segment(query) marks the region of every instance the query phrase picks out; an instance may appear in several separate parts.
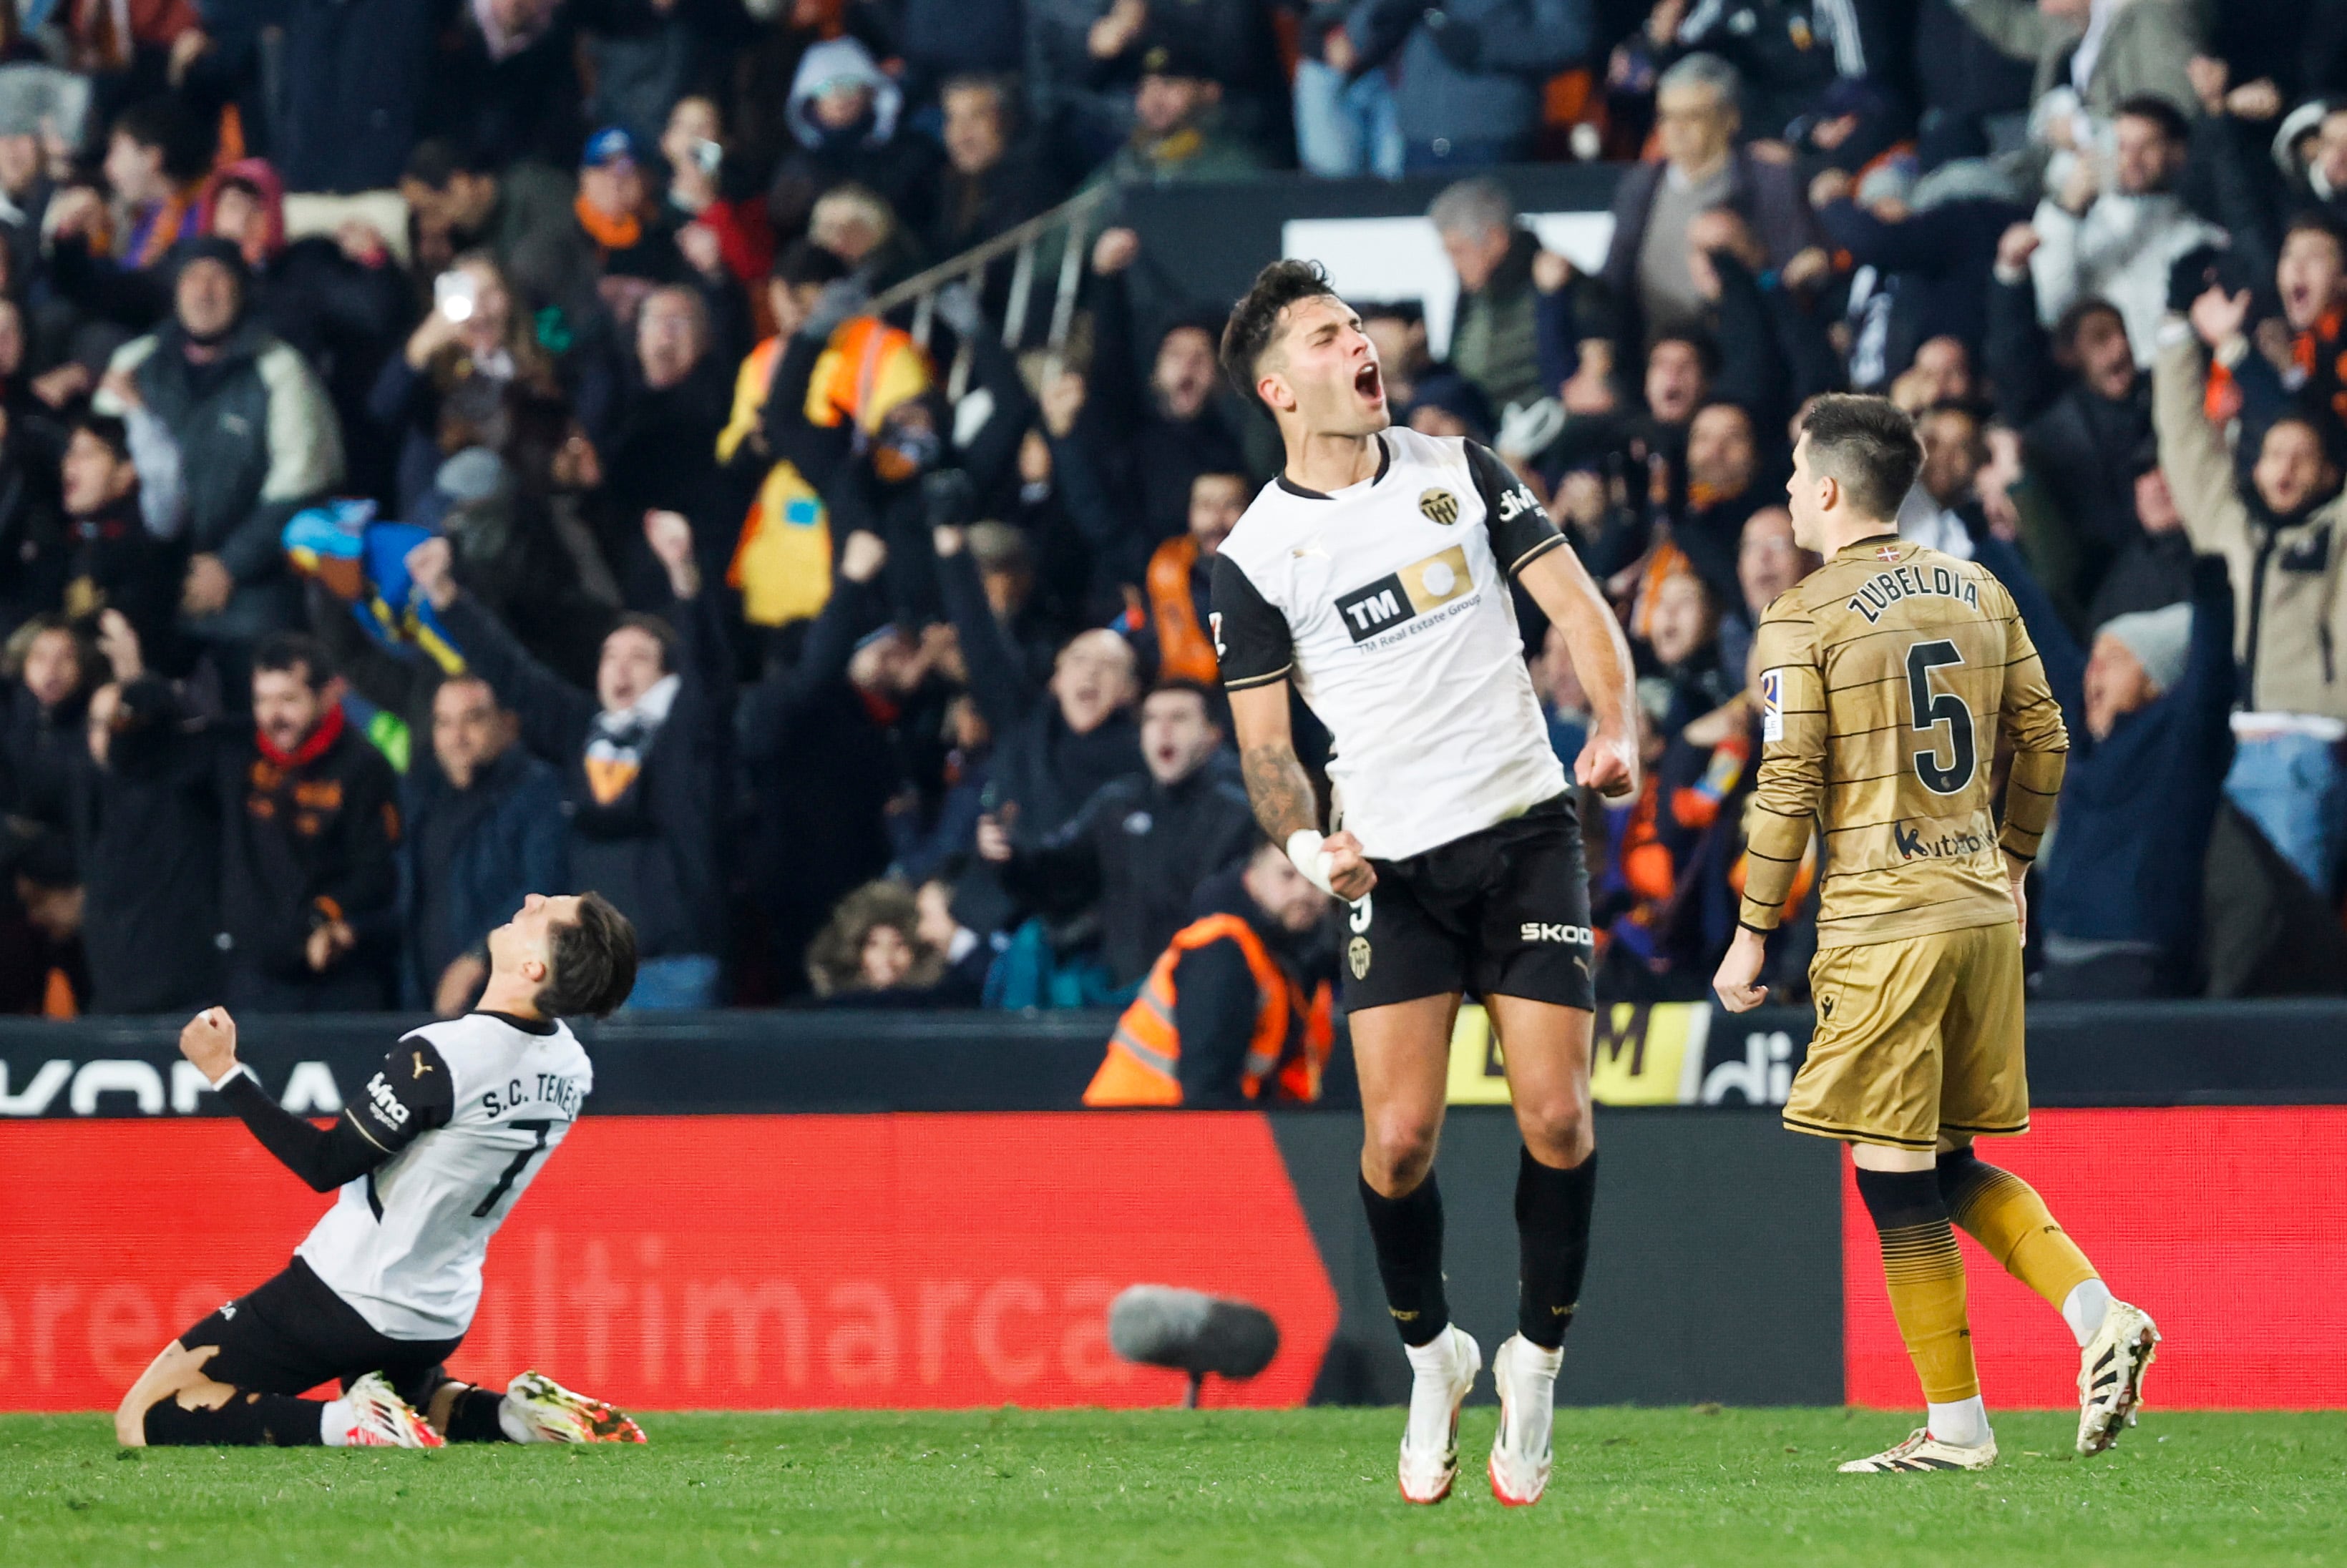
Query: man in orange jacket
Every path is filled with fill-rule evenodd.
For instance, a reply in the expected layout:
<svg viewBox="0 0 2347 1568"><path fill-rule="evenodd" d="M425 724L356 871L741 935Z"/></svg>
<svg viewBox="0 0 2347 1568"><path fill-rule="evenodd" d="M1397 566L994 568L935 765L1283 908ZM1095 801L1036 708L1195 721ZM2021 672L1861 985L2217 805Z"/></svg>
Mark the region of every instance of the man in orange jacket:
<svg viewBox="0 0 2347 1568"><path fill-rule="evenodd" d="M1199 891L1200 918L1176 934L1115 1028L1103 1063L1085 1093L1085 1104L1095 1106L1178 1105L1198 1108L1238 1108L1277 1101L1306 1104L1317 1099L1331 1038L1329 984L1310 973L1311 938L1329 911L1330 900L1299 873L1282 850L1265 840L1240 868L1211 881Z"/></svg>

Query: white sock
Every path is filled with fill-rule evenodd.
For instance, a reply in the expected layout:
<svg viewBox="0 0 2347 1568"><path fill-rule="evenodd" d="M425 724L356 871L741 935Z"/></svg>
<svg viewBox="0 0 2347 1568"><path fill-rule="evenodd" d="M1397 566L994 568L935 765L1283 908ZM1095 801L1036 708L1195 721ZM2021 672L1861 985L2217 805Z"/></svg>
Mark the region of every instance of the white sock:
<svg viewBox="0 0 2347 1568"><path fill-rule="evenodd" d="M354 1412L347 1399L338 1398L325 1403L322 1408L321 1425L321 1438L324 1446L334 1447L347 1446L349 1434L354 1423Z"/></svg>
<svg viewBox="0 0 2347 1568"><path fill-rule="evenodd" d="M2090 1278L2075 1287L2061 1305L2062 1315L2072 1329L2079 1346L2083 1349L2099 1329L2113 1298L2106 1285L2098 1278Z"/></svg>
<svg viewBox="0 0 2347 1568"><path fill-rule="evenodd" d="M1448 1390L1458 1356L1452 1331L1448 1326L1431 1340L1421 1346L1404 1346L1415 1375L1406 1432L1413 1448L1422 1450L1448 1447L1451 1406Z"/></svg>
<svg viewBox="0 0 2347 1568"><path fill-rule="evenodd" d="M509 1439L517 1442L530 1442L543 1441L542 1436L520 1417L509 1395L500 1400L498 1410L498 1420L501 1429Z"/></svg>
<svg viewBox="0 0 2347 1568"><path fill-rule="evenodd" d="M1927 1407L1927 1431L1937 1440L1958 1446L1977 1447L1989 1441L1991 1432L1983 1399L1977 1394L1968 1399L1950 1403L1930 1403Z"/></svg>

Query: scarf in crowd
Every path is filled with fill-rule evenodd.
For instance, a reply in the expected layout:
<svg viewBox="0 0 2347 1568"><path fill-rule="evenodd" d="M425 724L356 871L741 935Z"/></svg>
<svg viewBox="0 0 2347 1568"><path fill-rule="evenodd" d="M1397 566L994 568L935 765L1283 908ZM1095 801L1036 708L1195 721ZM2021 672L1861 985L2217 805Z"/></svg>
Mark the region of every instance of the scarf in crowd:
<svg viewBox="0 0 2347 1568"><path fill-rule="evenodd" d="M268 762L282 769L291 770L316 760L340 738L345 724L343 708L337 703L328 707L320 721L296 749L291 752L282 751L275 746L265 732L255 730L257 748Z"/></svg>
<svg viewBox="0 0 2347 1568"><path fill-rule="evenodd" d="M574 199L573 211L581 227L607 251L627 250L639 243L642 237L642 223L635 214L611 215L596 207L582 192Z"/></svg>
<svg viewBox="0 0 2347 1568"><path fill-rule="evenodd" d="M669 716L681 687L681 677L672 673L659 679L627 709L599 714L593 722L583 762L587 779L598 805L609 807L625 794L641 774L643 759Z"/></svg>

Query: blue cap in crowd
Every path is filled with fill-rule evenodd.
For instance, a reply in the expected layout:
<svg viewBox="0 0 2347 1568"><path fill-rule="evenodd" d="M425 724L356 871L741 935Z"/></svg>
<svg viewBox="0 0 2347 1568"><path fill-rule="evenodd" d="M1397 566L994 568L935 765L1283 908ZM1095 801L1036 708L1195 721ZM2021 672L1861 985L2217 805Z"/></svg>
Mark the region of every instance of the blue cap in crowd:
<svg viewBox="0 0 2347 1568"><path fill-rule="evenodd" d="M641 161L639 143L625 127L614 125L599 129L587 141L581 159L581 168L600 168L621 162L636 163Z"/></svg>

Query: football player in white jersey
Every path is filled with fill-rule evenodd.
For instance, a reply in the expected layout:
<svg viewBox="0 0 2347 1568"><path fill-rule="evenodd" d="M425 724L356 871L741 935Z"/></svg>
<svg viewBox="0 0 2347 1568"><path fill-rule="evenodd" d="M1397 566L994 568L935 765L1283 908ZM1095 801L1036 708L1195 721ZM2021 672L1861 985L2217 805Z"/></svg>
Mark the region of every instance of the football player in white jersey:
<svg viewBox="0 0 2347 1568"><path fill-rule="evenodd" d="M1377 351L1317 263L1287 260L1265 269L1226 324L1221 358L1235 383L1268 407L1283 435L1286 462L1224 543L1214 574L1214 630L1249 791L1260 823L1311 881L1349 903L1347 1002L1367 1125L1359 1185L1389 1305L1415 1373L1399 1460L1400 1491L1412 1502L1440 1502L1455 1480L1458 1410L1481 1365L1480 1348L1450 1319L1441 1268L1442 1215L1432 1167L1445 1106L1450 1034L1463 992L1481 998L1499 1033L1523 1148L1515 1195L1522 1263L1518 1329L1492 1360L1502 1410L1488 1473L1503 1504L1535 1502L1548 1481L1554 1379L1584 1270L1596 1162L1589 1096L1594 960L1582 843L1571 796L1531 685L1509 584L1519 583L1563 632L1594 713L1594 731L1573 769L1580 783L1613 796L1635 788L1637 762L1630 652L1614 615L1534 496L1485 448L1391 426ZM1292 746L1288 701L1291 685L1332 733L1333 830L1324 836L1315 790Z"/></svg>
<svg viewBox="0 0 2347 1568"><path fill-rule="evenodd" d="M440 1446L446 1441L643 1441L641 1431L620 1411L526 1371L501 1394L451 1380L443 1364L463 1340L479 1299L487 1244L573 1124L593 1083L589 1058L562 1017L609 1014L632 989L637 960L634 929L605 899L592 894L528 898L511 921L488 935L491 975L477 1011L404 1035L342 1118L323 1131L277 1105L235 1057L236 1027L223 1009L209 1009L182 1030L180 1047L265 1147L318 1191L340 1193L281 1274L204 1319L162 1351L121 1401L115 1424L123 1445ZM324 1402L297 1396L332 1379L342 1381L343 1396Z"/></svg>

